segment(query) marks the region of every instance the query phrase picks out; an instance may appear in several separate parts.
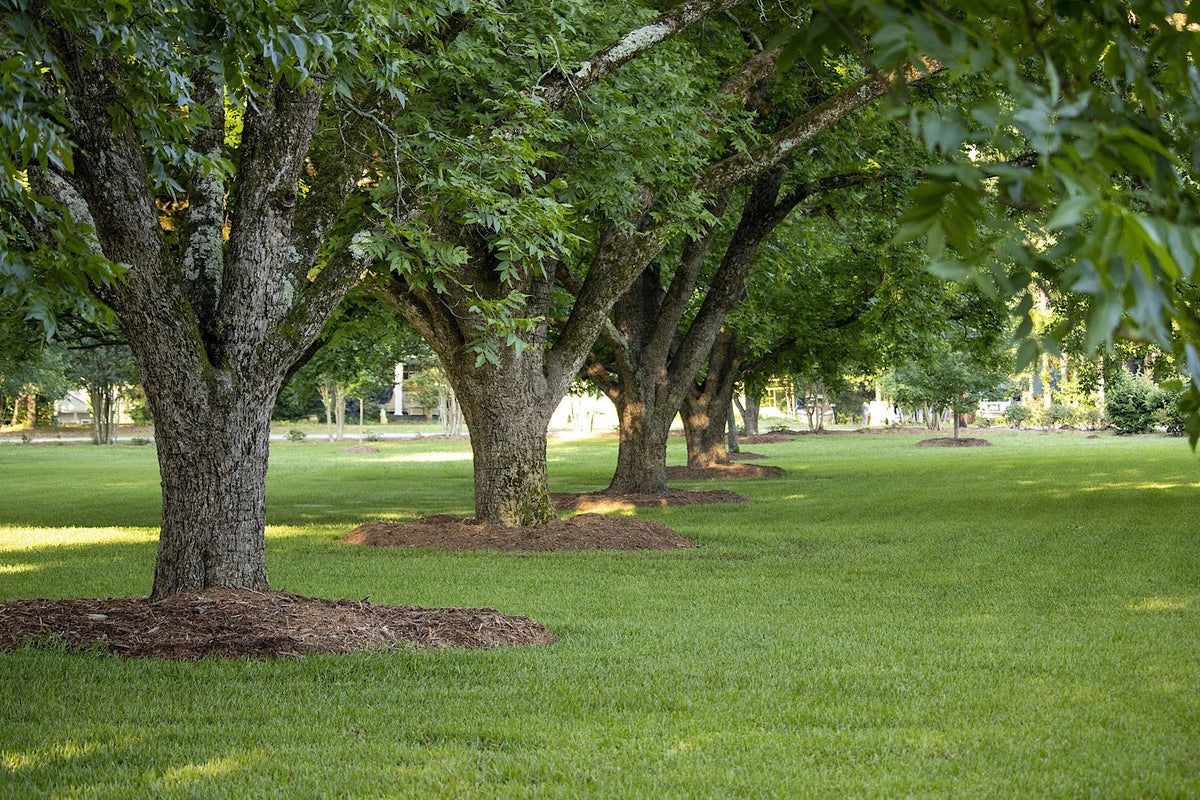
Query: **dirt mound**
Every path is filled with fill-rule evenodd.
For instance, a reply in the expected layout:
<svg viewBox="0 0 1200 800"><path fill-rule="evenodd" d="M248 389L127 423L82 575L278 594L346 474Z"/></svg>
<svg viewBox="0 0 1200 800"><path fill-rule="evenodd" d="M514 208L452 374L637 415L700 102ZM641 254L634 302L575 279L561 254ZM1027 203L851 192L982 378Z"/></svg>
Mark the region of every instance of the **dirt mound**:
<svg viewBox="0 0 1200 800"><path fill-rule="evenodd" d="M672 466L667 468L667 476L669 480L701 480L775 478L781 477L786 473L780 467L748 464L737 464L731 463L704 467Z"/></svg>
<svg viewBox="0 0 1200 800"><path fill-rule="evenodd" d="M418 547L448 550L508 550L539 551L608 549L615 550L660 550L692 548L694 544L662 523L629 517L615 517L585 512L568 519L556 520L544 526L512 527L485 524L446 515L436 515L401 524L382 522L371 522L360 525L340 540L343 544L363 544L386 547Z"/></svg>
<svg viewBox="0 0 1200 800"><path fill-rule="evenodd" d="M766 459L768 457L762 454L751 452L737 452L735 453L729 453L728 456L731 461L742 461Z"/></svg>
<svg viewBox="0 0 1200 800"><path fill-rule="evenodd" d="M526 617L502 615L490 608L452 608L428 609L410 606L375 606L367 599L358 601L311 598L280 592L259 592L220 588L178 594L158 601L141 598L44 600L19 600L0 603L0 649L15 649L28 639L64 644L71 649L97 649L126 657L149 657L193 661L209 656L232 658L273 658L409 647L440 649L452 647L479 648L553 643L558 638Z"/></svg>
<svg viewBox="0 0 1200 800"><path fill-rule="evenodd" d="M740 437L739 442L746 444L767 444L789 442L794 435L798 435L800 431L773 431L768 433L747 437Z"/></svg>
<svg viewBox="0 0 1200 800"><path fill-rule="evenodd" d="M379 448L369 445L358 445L340 449L338 453L359 454L377 453L381 452Z"/></svg>
<svg viewBox="0 0 1200 800"><path fill-rule="evenodd" d="M951 437L938 437L919 441L914 445L917 447L966 447L993 446L990 441L983 439L962 437L958 439Z"/></svg>
<svg viewBox="0 0 1200 800"><path fill-rule="evenodd" d="M669 489L663 494L631 494L611 495L600 493L583 494L555 493L550 496L556 508L562 510L589 511L602 513L636 508L722 504L742 504L751 503L749 499L728 490L693 490Z"/></svg>

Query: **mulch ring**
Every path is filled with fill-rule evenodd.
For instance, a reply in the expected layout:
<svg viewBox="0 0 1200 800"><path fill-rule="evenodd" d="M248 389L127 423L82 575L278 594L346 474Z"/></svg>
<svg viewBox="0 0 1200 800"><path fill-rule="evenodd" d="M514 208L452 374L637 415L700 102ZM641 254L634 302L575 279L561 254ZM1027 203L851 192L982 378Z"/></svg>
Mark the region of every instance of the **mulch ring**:
<svg viewBox="0 0 1200 800"><path fill-rule="evenodd" d="M766 444L781 443L791 441L792 437L799 434L799 431L774 431L754 436L744 436L739 438L739 443L748 444Z"/></svg>
<svg viewBox="0 0 1200 800"><path fill-rule="evenodd" d="M702 467L680 466L668 466L667 471L667 478L672 481L693 480L776 478L782 477L786 473L780 467L763 465L730 463Z"/></svg>
<svg viewBox="0 0 1200 800"><path fill-rule="evenodd" d="M610 495L602 493L573 494L569 493L552 493L551 499L556 509L604 513L639 508L669 507L722 504L747 504L751 502L748 498L728 490L696 490L668 489L664 494L628 494Z"/></svg>
<svg viewBox="0 0 1200 800"><path fill-rule="evenodd" d="M952 437L938 437L919 441L913 446L920 447L969 447L992 446L991 442L984 439L963 437L956 439Z"/></svg>
<svg viewBox="0 0 1200 800"><path fill-rule="evenodd" d="M732 461L737 461L760 460L765 459L769 456L757 453L745 451L741 451L739 452L733 452L728 454L728 458Z"/></svg>
<svg viewBox="0 0 1200 800"><path fill-rule="evenodd" d="M405 523L369 522L359 526L338 541L345 544L360 544L384 547L416 547L446 550L483 550L546 551L569 550L664 550L693 548L694 544L662 523L630 517L617 517L584 512L568 519L559 519L543 526L507 527L444 515L429 516Z"/></svg>
<svg viewBox="0 0 1200 800"><path fill-rule="evenodd" d="M154 602L148 598L21 600L0 603L0 649L13 650L26 641L63 645L72 650L94 649L126 657L150 657L194 662L208 656L231 658L291 658L314 654L341 654L364 650L382 650L412 647L425 649L474 648L551 644L558 638L527 617L503 615L490 608L438 608L374 605L367 599L359 601L312 598L281 592L216 588L177 594Z"/></svg>

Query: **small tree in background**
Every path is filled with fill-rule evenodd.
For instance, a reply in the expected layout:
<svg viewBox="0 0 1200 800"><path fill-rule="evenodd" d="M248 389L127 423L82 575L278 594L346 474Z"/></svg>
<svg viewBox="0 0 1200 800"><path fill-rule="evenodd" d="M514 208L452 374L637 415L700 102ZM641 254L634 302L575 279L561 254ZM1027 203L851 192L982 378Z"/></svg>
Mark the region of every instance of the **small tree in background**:
<svg viewBox="0 0 1200 800"><path fill-rule="evenodd" d="M138 370L131 351L127 345L106 343L88 335L68 348L66 359L66 374L69 380L84 387L88 393L92 422L92 444L111 444L115 442L119 419L121 396L128 386L137 383Z"/></svg>
<svg viewBox="0 0 1200 800"><path fill-rule="evenodd" d="M900 404L907 407L923 407L932 410L931 420L949 409L953 418L953 434L955 439L959 438L959 416L975 409L985 393L995 388L1004 378L994 366L980 363L965 353L946 349L930 354L929 358L921 362L911 362L897 369L892 379L894 383L893 394Z"/></svg>
<svg viewBox="0 0 1200 800"><path fill-rule="evenodd" d="M1159 410L1170 404L1173 398L1157 386L1150 378L1143 374L1132 375L1122 372L1117 380L1106 389L1106 420L1120 434L1135 434L1148 432L1154 428Z"/></svg>

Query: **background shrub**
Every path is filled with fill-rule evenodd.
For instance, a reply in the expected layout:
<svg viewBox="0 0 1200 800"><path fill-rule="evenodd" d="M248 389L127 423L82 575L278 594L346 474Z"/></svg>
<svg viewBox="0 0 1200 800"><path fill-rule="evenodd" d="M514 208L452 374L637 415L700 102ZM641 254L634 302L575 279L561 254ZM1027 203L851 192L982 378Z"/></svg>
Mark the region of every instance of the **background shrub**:
<svg viewBox="0 0 1200 800"><path fill-rule="evenodd" d="M1011 427L1020 427L1031 418L1031 413L1029 409L1023 405L1019 404L1013 404L1005 411L1004 418L1007 424Z"/></svg>
<svg viewBox="0 0 1200 800"><path fill-rule="evenodd" d="M1105 415L1107 422L1120 434L1134 434L1148 432L1154 428L1156 420L1156 412L1169 402L1169 396L1144 375L1123 375L1120 379L1108 387L1106 394L1106 404Z"/></svg>

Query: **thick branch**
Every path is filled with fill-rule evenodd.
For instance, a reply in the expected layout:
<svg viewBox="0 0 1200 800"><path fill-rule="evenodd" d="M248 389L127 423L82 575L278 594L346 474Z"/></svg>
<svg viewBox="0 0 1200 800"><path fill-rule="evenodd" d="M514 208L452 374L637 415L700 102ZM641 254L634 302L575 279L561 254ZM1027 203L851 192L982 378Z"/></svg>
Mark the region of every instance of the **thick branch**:
<svg viewBox="0 0 1200 800"><path fill-rule="evenodd" d="M814 108L810 112L778 132L767 141L753 149L733 155L708 167L698 180L698 188L705 192L715 192L731 187L780 163L802 146L846 116L903 83L912 84L938 73L944 68L935 62L927 61L921 69L910 66L902 70L870 75L843 90Z"/></svg>
<svg viewBox="0 0 1200 800"><path fill-rule="evenodd" d="M180 263L187 292L206 340L210 342L215 338L215 314L220 294L224 263L223 243L226 183L223 175L218 172L205 173L198 170L189 179L187 188L188 206L180 237ZM208 110L209 124L198 130L192 148L214 163L221 158L224 139L224 94L210 70L200 69L193 77L197 100Z"/></svg>
<svg viewBox="0 0 1200 800"><path fill-rule="evenodd" d="M664 364L675 340L679 325L688 306L691 302L694 290L728 200L728 194L723 192L720 197L708 206L714 222L707 226L698 239L688 243L663 300L653 332L644 348L645 358Z"/></svg>
<svg viewBox="0 0 1200 800"><path fill-rule="evenodd" d="M619 40L583 63L572 74L558 73L541 86L538 93L551 109L561 108L573 97L595 84L627 62L657 45L675 36L692 24L710 14L731 8L746 0L687 0L651 22L627 33Z"/></svg>
<svg viewBox="0 0 1200 800"><path fill-rule="evenodd" d="M213 356L219 364L248 364L263 356L263 343L276 350L295 347L293 342L263 339L267 327L292 313L294 300L304 286L293 273L290 255L300 173L304 166L321 103L319 87L295 88L280 82L270 99L247 109L239 158L238 187L233 209L223 290L218 307L216 326L221 335Z"/></svg>

